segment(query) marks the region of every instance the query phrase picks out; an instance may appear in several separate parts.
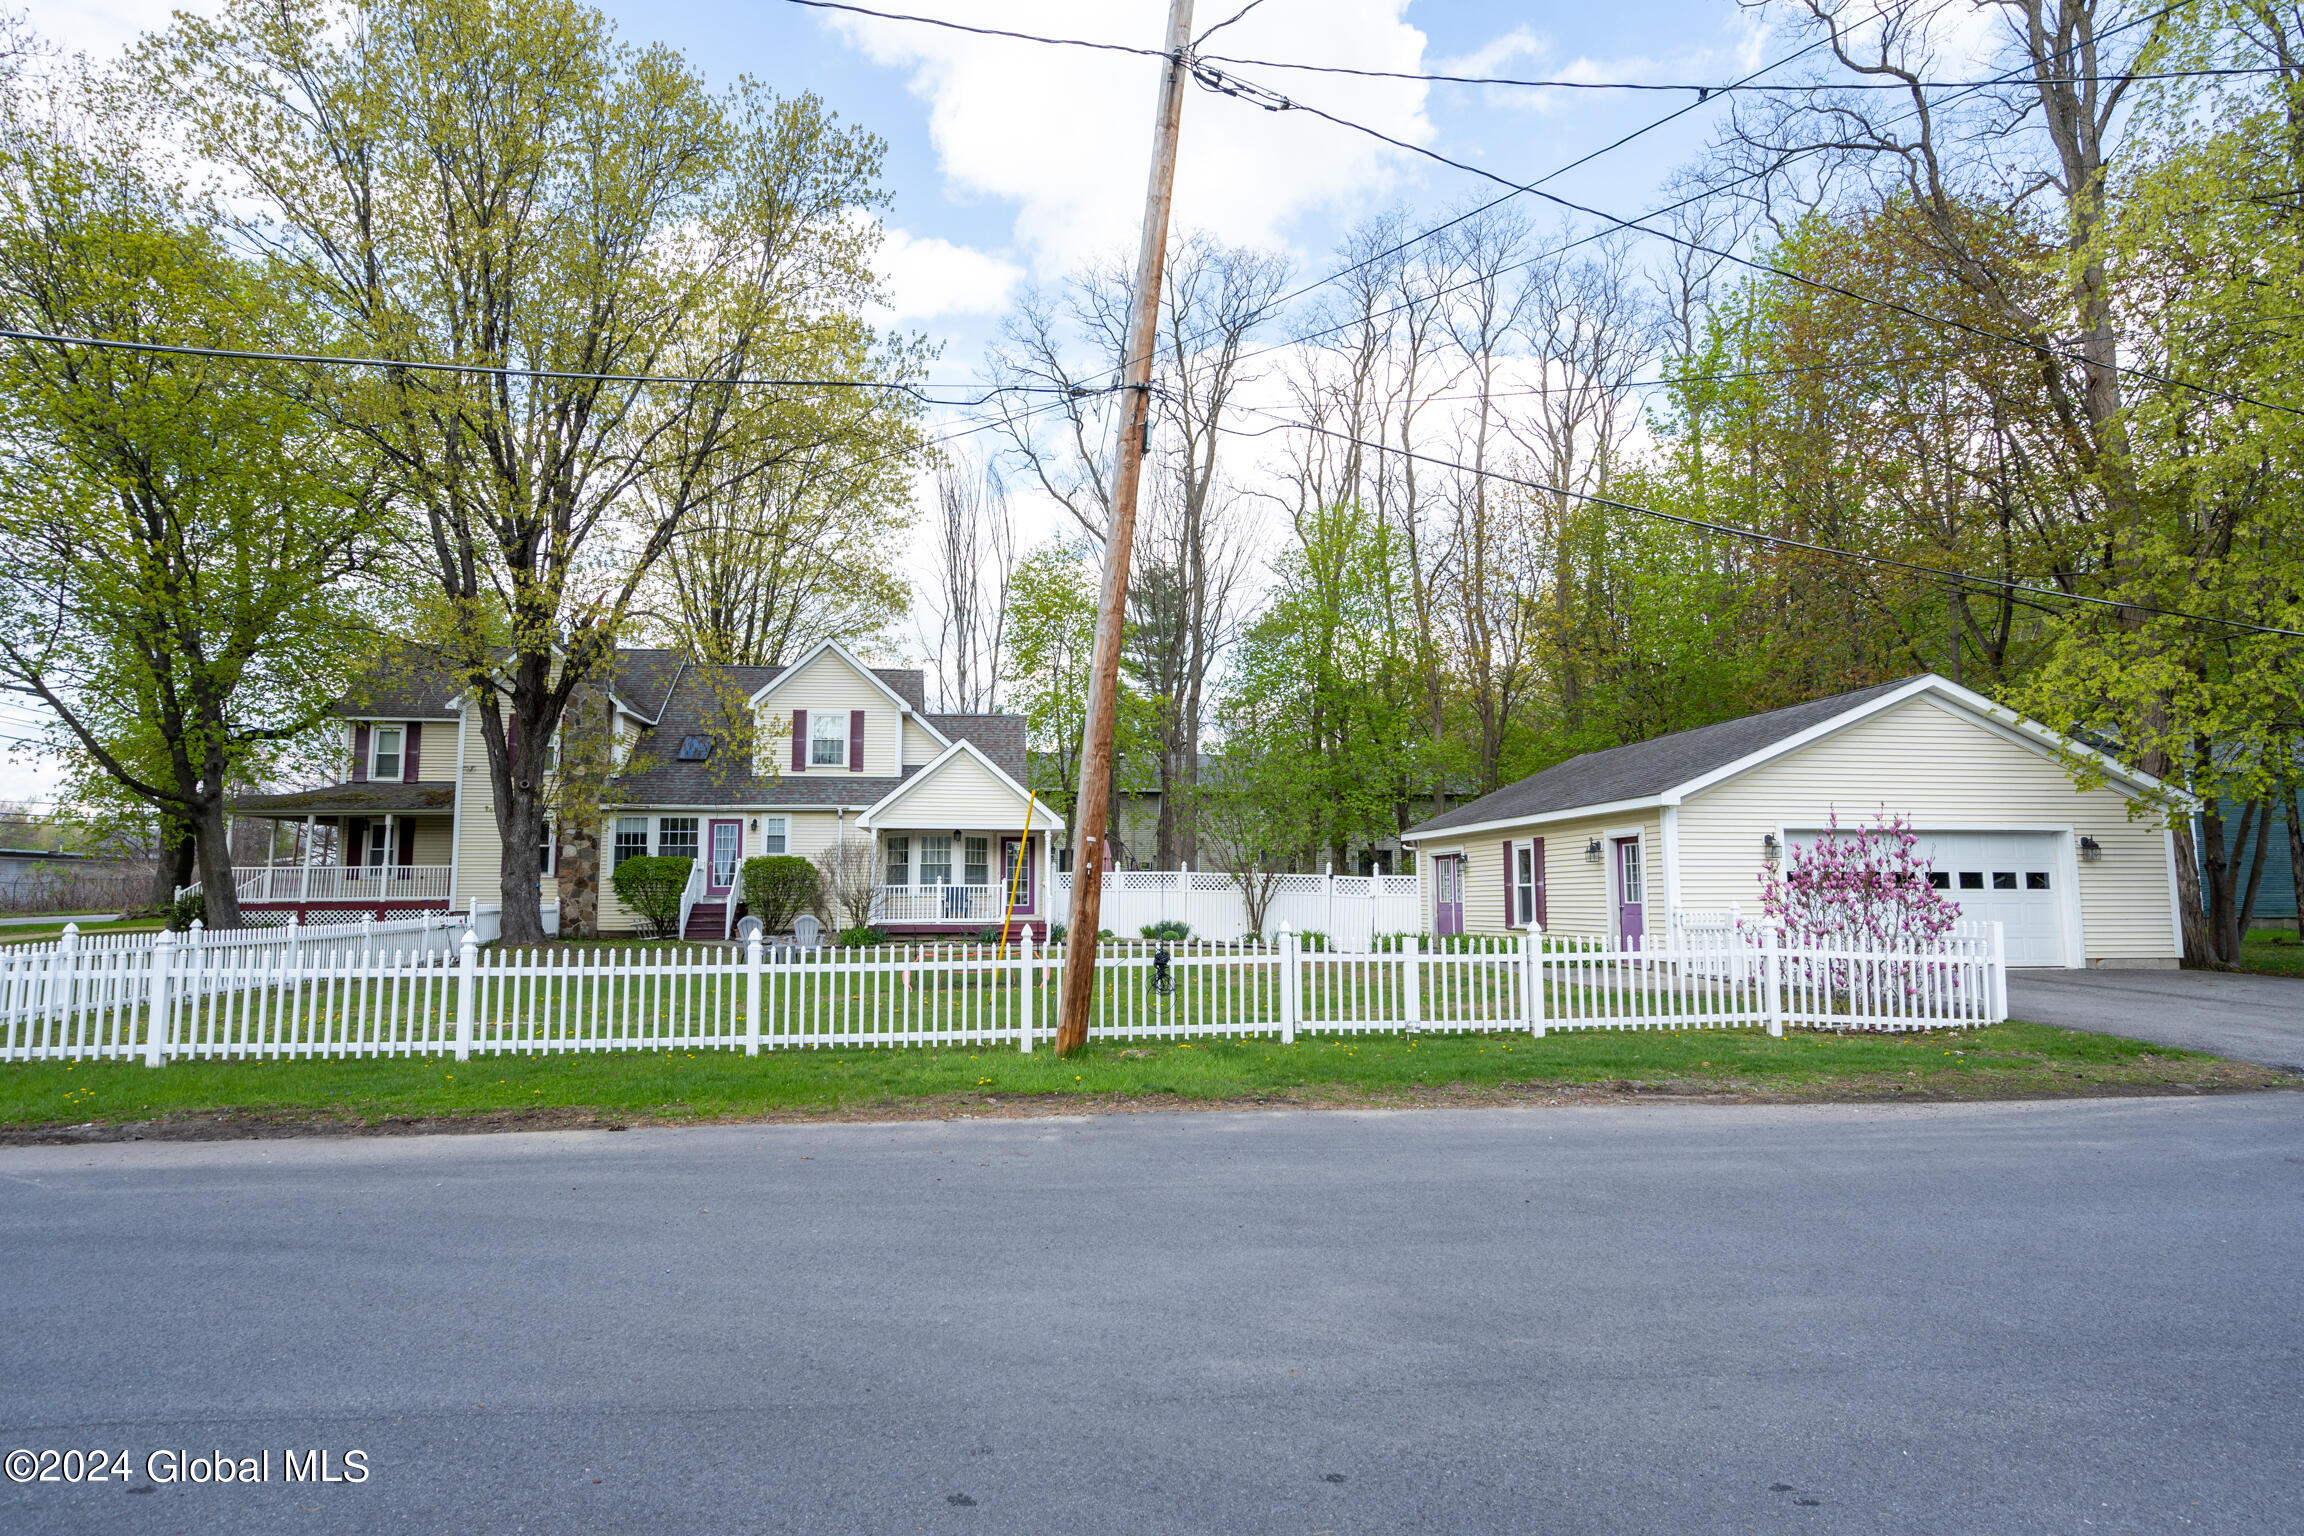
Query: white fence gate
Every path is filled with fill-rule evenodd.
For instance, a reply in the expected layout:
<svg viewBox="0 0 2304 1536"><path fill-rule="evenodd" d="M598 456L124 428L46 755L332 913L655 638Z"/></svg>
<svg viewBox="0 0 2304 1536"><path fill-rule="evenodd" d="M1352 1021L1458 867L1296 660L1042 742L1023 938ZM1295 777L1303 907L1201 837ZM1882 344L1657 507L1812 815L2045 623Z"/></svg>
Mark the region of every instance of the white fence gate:
<svg viewBox="0 0 2304 1536"><path fill-rule="evenodd" d="M1017 944L766 951L757 937L744 948L483 950L471 928L430 920L311 934L162 935L140 948L94 940L0 950L0 1059L261 1058L698 1048L738 1049L1012 1044L1028 1052L1053 1033L1062 948L1041 947L1029 928ZM1920 951L1781 945L1773 930L1737 930L1730 944L1633 950L1537 936L1379 939L1366 951L1342 952L1283 930L1277 942L1100 945L1090 1034L1100 1039L1270 1035L1291 1043L1298 1032L1531 1031L1604 1028L1921 1029L1991 1024L2006 1018L2004 939L1995 923Z"/></svg>

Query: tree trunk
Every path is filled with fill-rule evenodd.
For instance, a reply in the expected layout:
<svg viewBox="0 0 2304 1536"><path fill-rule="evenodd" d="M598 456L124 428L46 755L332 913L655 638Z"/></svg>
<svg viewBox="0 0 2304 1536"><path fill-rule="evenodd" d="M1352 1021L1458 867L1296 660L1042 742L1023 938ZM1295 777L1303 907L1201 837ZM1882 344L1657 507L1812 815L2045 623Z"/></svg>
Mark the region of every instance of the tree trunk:
<svg viewBox="0 0 2304 1536"><path fill-rule="evenodd" d="M2281 796L2283 818L2286 825L2296 917L2300 939L2304 939L2304 818L2300 818L2300 811L2304 811L2304 793L2292 786L2284 790Z"/></svg>
<svg viewBox="0 0 2304 1536"><path fill-rule="evenodd" d="M161 826L159 855L156 864L150 907L156 911L165 911L173 904L176 890L193 882L196 870L195 845L192 835L164 819Z"/></svg>
<svg viewBox="0 0 2304 1536"><path fill-rule="evenodd" d="M2188 820L2172 832L2177 876L2177 894L2182 936L2183 955L2182 964L2187 968L2215 968L2216 960L2206 906L2202 896L2202 880L2197 847Z"/></svg>
<svg viewBox="0 0 2304 1536"><path fill-rule="evenodd" d="M223 798L219 795L205 798L192 828L205 909L203 923L209 931L225 931L241 926Z"/></svg>

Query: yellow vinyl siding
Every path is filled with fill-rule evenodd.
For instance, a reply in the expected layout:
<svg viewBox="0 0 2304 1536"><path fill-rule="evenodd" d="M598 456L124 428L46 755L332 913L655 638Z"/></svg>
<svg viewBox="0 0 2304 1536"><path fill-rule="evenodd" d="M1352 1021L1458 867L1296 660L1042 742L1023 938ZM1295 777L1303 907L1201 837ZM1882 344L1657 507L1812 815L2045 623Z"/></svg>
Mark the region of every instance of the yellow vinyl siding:
<svg viewBox="0 0 2304 1536"><path fill-rule="evenodd" d="M1418 844L1419 868L1426 859L1460 851L1465 859L1465 932L1497 934L1506 931L1504 843L1543 838L1546 872L1545 930L1566 935L1603 938L1613 933L1607 843L1613 835L1641 835L1645 887L1644 926L1650 934L1660 931L1664 912L1660 815L1654 810L1567 821L1499 827L1448 842L1425 841ZM1604 857L1600 864L1587 863L1583 850L1594 836L1603 839ZM1420 875L1426 924L1432 921L1430 883Z"/></svg>
<svg viewBox="0 0 2304 1536"><path fill-rule="evenodd" d="M876 829L1014 830L1022 826L1027 800L965 750L951 756L913 782L885 811L873 818ZM1042 807L1034 813L1035 828L1052 828L1054 818Z"/></svg>
<svg viewBox="0 0 2304 1536"><path fill-rule="evenodd" d="M836 654L826 650L781 680L762 702L763 775L774 772L893 779L899 776L903 716L875 679L858 672ZM839 767L792 767L791 718L795 710L806 710L812 719L821 713L836 713L842 721L844 734L851 710L865 710L865 747L862 774L852 773L844 761Z"/></svg>
<svg viewBox="0 0 2304 1536"><path fill-rule="evenodd" d="M2089 960L2157 959L2175 956L2164 829L2157 819L2129 820L2124 797L2109 787L2078 793L2057 761L1922 698L1914 699L1688 798L1678 813L1679 905L1688 909L1759 908L1762 835L1784 828L1820 828L1835 809L1843 824L1869 823L1885 809L1929 830L2063 829L2095 838L2104 850L2100 862L2077 865L2084 953Z"/></svg>
<svg viewBox="0 0 2304 1536"><path fill-rule="evenodd" d="M903 763L908 766L924 764L934 759L945 748L916 717L906 715L903 720Z"/></svg>
<svg viewBox="0 0 2304 1536"><path fill-rule="evenodd" d="M475 721L463 734L461 829L455 848L456 909L467 910L475 903L500 904L502 900L501 840L499 836L484 737ZM541 883L542 900L557 900L557 881L548 877Z"/></svg>
<svg viewBox="0 0 2304 1536"><path fill-rule="evenodd" d="M415 819L411 863L424 866L444 866L449 864L451 856L453 817L428 816Z"/></svg>
<svg viewBox="0 0 2304 1536"><path fill-rule="evenodd" d="M694 816L698 823L699 853L708 848L709 824L714 819L738 819L744 825L740 856L748 858L762 854L767 817L780 816L787 820L786 854L812 859L834 840L836 826L844 824L852 838L866 835L857 831L855 814L838 816L831 810L775 810L713 811L689 809L645 810L626 807L607 811L603 819L603 867L598 921L601 933L636 932L641 923L615 893L612 880L615 822L618 816L646 816L652 824L663 815ZM763 832L750 830L756 820L762 824Z"/></svg>

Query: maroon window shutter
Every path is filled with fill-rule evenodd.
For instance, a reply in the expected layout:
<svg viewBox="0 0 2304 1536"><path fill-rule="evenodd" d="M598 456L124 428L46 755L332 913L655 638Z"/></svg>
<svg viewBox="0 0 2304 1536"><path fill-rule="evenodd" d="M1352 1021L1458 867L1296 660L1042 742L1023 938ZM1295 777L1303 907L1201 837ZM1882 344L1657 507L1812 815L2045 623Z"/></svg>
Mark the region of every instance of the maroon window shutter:
<svg viewBox="0 0 2304 1536"><path fill-rule="evenodd" d="M1536 909L1536 921L1539 927L1548 928L1548 902L1546 852L1545 839L1539 838L1533 841L1534 886Z"/></svg>
<svg viewBox="0 0 2304 1536"><path fill-rule="evenodd" d="M849 730L849 767L851 772L860 773L864 768L865 722L865 711L857 709L850 711Z"/></svg>
<svg viewBox="0 0 2304 1536"><path fill-rule="evenodd" d="M370 725L360 724L355 727L353 745L353 761L351 777L353 782L366 782L369 775Z"/></svg>
<svg viewBox="0 0 2304 1536"><path fill-rule="evenodd" d="M395 851L395 862L403 868L413 866L414 839L414 827L412 822L402 818L396 825L397 847Z"/></svg>
<svg viewBox="0 0 2304 1536"><path fill-rule="evenodd" d="M412 783L420 780L420 742L421 724L417 722L408 722L404 729L403 781Z"/></svg>
<svg viewBox="0 0 2304 1536"><path fill-rule="evenodd" d="M803 770L806 765L807 749L808 711L795 709L792 713L792 732L791 767L796 771Z"/></svg>
<svg viewBox="0 0 2304 1536"><path fill-rule="evenodd" d="M1508 840L1502 843L1503 863L1504 926L1509 927L1513 925L1516 917L1514 902L1513 844Z"/></svg>

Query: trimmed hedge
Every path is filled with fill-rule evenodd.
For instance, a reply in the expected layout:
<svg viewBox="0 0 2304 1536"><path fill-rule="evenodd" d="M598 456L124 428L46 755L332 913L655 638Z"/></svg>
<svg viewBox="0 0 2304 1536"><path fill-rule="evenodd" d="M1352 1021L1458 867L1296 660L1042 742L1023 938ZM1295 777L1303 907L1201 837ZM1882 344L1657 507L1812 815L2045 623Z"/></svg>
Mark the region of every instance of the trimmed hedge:
<svg viewBox="0 0 2304 1536"><path fill-rule="evenodd" d="M819 872L812 860L792 855L773 855L748 858L743 863L743 897L750 914L760 920L764 932L773 935L789 931L798 914L818 908L821 887Z"/></svg>
<svg viewBox="0 0 2304 1536"><path fill-rule="evenodd" d="M620 900L645 921L654 937L678 937L679 906L693 860L686 857L645 856L626 858L615 866L610 880Z"/></svg>

